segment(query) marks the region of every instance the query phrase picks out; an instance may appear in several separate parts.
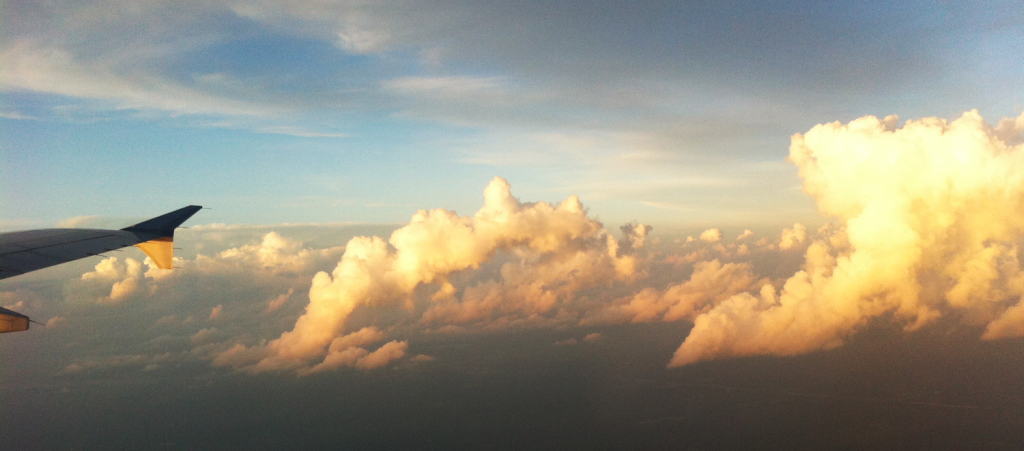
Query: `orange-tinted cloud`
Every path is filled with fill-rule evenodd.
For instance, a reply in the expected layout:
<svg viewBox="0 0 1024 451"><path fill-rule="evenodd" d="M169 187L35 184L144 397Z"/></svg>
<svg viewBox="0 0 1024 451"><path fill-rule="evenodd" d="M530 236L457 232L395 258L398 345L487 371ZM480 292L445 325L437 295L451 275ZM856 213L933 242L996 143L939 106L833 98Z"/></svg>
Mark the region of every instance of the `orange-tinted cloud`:
<svg viewBox="0 0 1024 451"><path fill-rule="evenodd" d="M793 135L789 159L798 166L806 192L815 198L822 212L839 220L839 227L829 230L807 248L805 267L786 281L779 293L767 285L759 294L738 294L696 318L694 328L670 363L674 366L711 358L755 354L791 355L838 346L870 318L890 312L911 331L948 314L990 323L984 337L990 339L1024 334L1020 302L1024 289L1017 255L1017 243L1024 233L1024 216L1015 213L1024 209L1024 151L1019 141L1021 119L1002 123L999 129L987 125L975 110L952 122L931 117L897 126L897 118L863 117L847 124L835 123L818 125L805 134ZM803 240L804 230L796 227L784 233L780 247Z"/></svg>
<svg viewBox="0 0 1024 451"><path fill-rule="evenodd" d="M336 361L328 347L343 331L346 321L357 307L410 303L415 289L421 285L436 283L437 289L432 299L438 304L424 315L424 321L465 322L488 318L496 312L522 311L526 314L548 312L560 296L566 296L583 286L628 279L636 274L636 257L631 254L632 246L643 245L648 227L634 225L620 243L611 237L598 222L588 217L579 200L574 195L557 205L543 203L523 203L511 195L508 181L496 177L486 189L484 206L473 216L463 216L441 209L419 211L409 224L395 231L387 242L378 237L356 237L349 241L344 255L332 274L322 272L315 275L309 294L310 302L293 329L268 343L263 351L232 349L219 361L245 367L248 371L307 370L307 364L326 358L320 365ZM520 262L503 265L501 282L484 282L468 288L460 299L454 299L455 288L447 278L455 272L474 269L489 261L499 251L513 252L521 257ZM350 362L353 351L345 351L344 362ZM370 356L364 358L373 363L380 358ZM355 366L368 368L374 366L368 363ZM251 357L251 361L239 360L244 356Z"/></svg>

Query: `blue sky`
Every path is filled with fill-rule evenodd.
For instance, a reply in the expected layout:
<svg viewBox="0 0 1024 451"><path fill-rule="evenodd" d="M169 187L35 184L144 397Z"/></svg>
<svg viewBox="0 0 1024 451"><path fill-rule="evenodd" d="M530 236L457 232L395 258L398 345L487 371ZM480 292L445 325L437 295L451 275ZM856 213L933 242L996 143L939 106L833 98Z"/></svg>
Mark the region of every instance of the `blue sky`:
<svg viewBox="0 0 1024 451"><path fill-rule="evenodd" d="M801 194L795 168L785 161L791 136L822 122L847 121L864 115L953 118L975 108L991 123L1024 112L1020 77L1024 72L1024 10L1018 2L867 2L807 5L802 2L621 2L267 1L121 2L6 2L3 12L0 123L0 228L50 226L64 218L86 215L145 217L191 203L212 206L197 221L269 224L287 222L405 222L416 209L443 207L467 214L481 206L482 190L493 176L505 176L523 201L558 200L575 193L608 226L635 220L661 227L778 225L816 221L814 203Z"/></svg>

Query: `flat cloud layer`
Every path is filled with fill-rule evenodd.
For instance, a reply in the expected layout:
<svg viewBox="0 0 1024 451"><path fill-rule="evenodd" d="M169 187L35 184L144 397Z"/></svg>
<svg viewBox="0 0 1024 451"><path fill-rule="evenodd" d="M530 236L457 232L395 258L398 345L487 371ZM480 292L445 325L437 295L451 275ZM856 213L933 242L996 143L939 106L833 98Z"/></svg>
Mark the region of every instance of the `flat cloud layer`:
<svg viewBox="0 0 1024 451"><path fill-rule="evenodd" d="M32 284L0 293L4 306L29 312L47 311L55 318L46 333L79 334L79 353L63 364L65 373L85 374L111 367L136 367L147 371L190 360L251 373L286 372L303 375L344 369L370 371L391 365L444 364L416 351L417 341L430 334L477 334L512 328L584 328L599 325L660 321L693 323L692 331L667 364L677 367L703 360L759 354L792 355L837 347L874 321L893 322L911 333L941 320L976 331L983 341L1024 336L1024 277L1017 254L1024 229L1024 221L1017 213L1024 205L1024 115L990 127L975 110L953 121L929 118L898 124L896 117L864 117L850 122L822 124L792 138L790 159L799 169L806 191L833 222L813 231L800 223L771 236L708 229L695 238L671 240L651 235L651 226L628 223L613 235L573 195L559 203L519 201L506 180L497 177L485 188L483 207L466 217L445 209L421 210L387 238L357 235L344 246L314 233L325 246L310 246L288 234L301 234L302 227L255 233L251 228L199 227L182 231L178 239L202 253L176 259L177 270L165 271L131 257L104 258L92 270L63 282L64 304L50 306ZM112 344L98 332L128 312L137 320ZM558 343L605 341L599 334Z"/></svg>

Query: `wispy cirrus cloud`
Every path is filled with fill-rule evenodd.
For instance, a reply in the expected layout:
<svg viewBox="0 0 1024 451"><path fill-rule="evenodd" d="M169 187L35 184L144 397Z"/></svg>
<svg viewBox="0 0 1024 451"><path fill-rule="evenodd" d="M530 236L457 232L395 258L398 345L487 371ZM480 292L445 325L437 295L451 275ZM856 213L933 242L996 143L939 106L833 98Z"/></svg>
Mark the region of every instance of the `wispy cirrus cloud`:
<svg viewBox="0 0 1024 451"><path fill-rule="evenodd" d="M405 95L426 95L453 98L458 98L470 96L502 94L506 91L502 87L502 78L496 77L444 76L446 77L402 77L383 81L381 85L386 90Z"/></svg>
<svg viewBox="0 0 1024 451"><path fill-rule="evenodd" d="M123 109L159 110L177 114L208 115L268 116L282 112L280 108L219 96L173 81L150 72L120 69L95 63L84 62L69 52L60 48L46 47L31 41L21 41L4 49L0 57L4 64L0 68L0 84L6 90L24 90L108 102L109 108Z"/></svg>
<svg viewBox="0 0 1024 451"><path fill-rule="evenodd" d="M685 211L692 210L692 208L686 206L668 202L648 201L641 201L640 203L647 206L660 209L671 210Z"/></svg>
<svg viewBox="0 0 1024 451"><path fill-rule="evenodd" d="M21 120L39 120L39 118L34 116L26 115L18 112L12 111L0 111L0 118L6 119Z"/></svg>
<svg viewBox="0 0 1024 451"><path fill-rule="evenodd" d="M308 130L300 127L286 126L272 126L270 127L260 127L254 130L258 133L269 134L276 134L307 138L346 138L352 136L347 133L333 133Z"/></svg>

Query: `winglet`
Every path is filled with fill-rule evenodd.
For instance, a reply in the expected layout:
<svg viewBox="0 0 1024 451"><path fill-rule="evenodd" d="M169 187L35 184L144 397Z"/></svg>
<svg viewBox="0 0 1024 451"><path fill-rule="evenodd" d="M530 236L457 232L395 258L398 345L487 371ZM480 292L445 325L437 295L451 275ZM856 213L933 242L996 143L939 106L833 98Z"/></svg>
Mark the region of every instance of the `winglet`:
<svg viewBox="0 0 1024 451"><path fill-rule="evenodd" d="M174 230L201 209L201 206L192 205L174 211L148 220L123 229L123 231L148 233L151 234L156 234L162 237L169 237L173 238Z"/></svg>
<svg viewBox="0 0 1024 451"><path fill-rule="evenodd" d="M192 205L151 219L123 229L124 231L147 235L156 237L135 245L148 255L160 269L171 269L173 265L173 240L174 230L203 207Z"/></svg>

